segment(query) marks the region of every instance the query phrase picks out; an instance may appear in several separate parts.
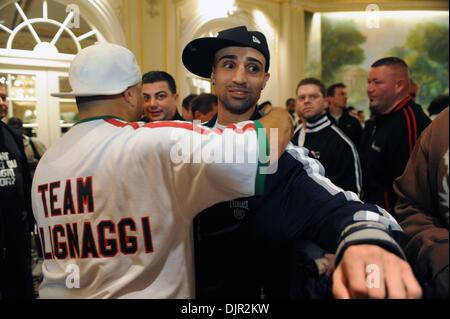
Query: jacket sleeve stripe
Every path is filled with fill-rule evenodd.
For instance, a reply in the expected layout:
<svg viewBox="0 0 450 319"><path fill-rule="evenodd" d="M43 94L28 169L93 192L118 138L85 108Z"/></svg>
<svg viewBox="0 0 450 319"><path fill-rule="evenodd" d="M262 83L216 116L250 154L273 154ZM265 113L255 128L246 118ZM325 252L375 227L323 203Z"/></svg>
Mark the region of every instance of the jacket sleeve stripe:
<svg viewBox="0 0 450 319"><path fill-rule="evenodd" d="M413 146L414 146L416 142L418 137L417 130L417 122L416 117L413 111L411 106L410 105L407 109L407 110L410 114L412 120L413 132Z"/></svg>
<svg viewBox="0 0 450 319"><path fill-rule="evenodd" d="M409 150L409 154L411 154L413 146L413 140L411 128L411 120L408 113L406 109L401 110L403 111L405 118L407 126L408 132L408 140Z"/></svg>
<svg viewBox="0 0 450 319"><path fill-rule="evenodd" d="M287 146L286 150L294 159L301 163L308 176L316 183L325 189L329 193L332 195L336 195L340 192L344 193L347 200L361 202L358 196L354 193L349 191L345 191L332 183L329 179L325 177L325 172L323 167L320 162L308 156L308 149L301 147L296 147L291 143Z"/></svg>
<svg viewBox="0 0 450 319"><path fill-rule="evenodd" d="M351 150L353 154L356 182L355 180L356 186L356 188L358 192L358 195L361 195L361 190L362 178L361 167L358 153L353 143L340 129L333 125L332 124L331 128L338 133L339 136L349 145Z"/></svg>

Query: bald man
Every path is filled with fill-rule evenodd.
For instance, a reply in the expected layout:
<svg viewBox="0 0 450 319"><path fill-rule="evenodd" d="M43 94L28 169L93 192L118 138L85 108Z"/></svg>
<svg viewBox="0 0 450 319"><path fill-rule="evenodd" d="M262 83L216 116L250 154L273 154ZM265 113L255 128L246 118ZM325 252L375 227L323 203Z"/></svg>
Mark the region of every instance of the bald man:
<svg viewBox="0 0 450 319"><path fill-rule="evenodd" d="M428 125L430 121L423 111L420 105L416 104L409 94L410 80L408 66L402 59L395 57L388 57L376 61L371 67L368 78L367 92L370 103L370 108L375 117L372 125L367 125L363 134L360 153L363 171L363 198L365 202L376 204L392 212L397 199L393 189L393 181L402 174L416 141L420 134Z"/></svg>

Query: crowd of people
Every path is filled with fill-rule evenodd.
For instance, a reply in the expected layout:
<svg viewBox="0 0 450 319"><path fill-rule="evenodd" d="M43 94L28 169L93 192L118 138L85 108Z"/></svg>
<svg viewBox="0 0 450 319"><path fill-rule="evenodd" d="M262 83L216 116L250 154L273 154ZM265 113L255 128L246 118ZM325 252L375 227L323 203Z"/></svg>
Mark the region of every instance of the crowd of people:
<svg viewBox="0 0 450 319"><path fill-rule="evenodd" d="M419 86L412 81L408 65L399 57L387 57L374 61L369 71L367 90L371 117L349 106L347 87L342 82L327 86L318 78L299 79L294 98L287 98L285 108L275 107L270 101L258 102L270 76L270 54L265 35L242 26L221 31L216 37L194 39L183 49L182 60L188 71L211 81L214 93L190 94L181 101L174 78L165 71L150 71L142 75L134 56L128 49L112 44L101 43L83 49L72 62L69 75L73 92L54 94L58 97L75 96L81 120L48 150L37 140L24 134L20 118L11 118L7 125L0 120L0 298L33 298L30 229L36 229L40 239L43 279L39 289L40 298L243 298L262 299L287 298L448 298L449 175L448 132L448 93L430 102L427 115L415 101ZM73 264L79 269L78 287L67 287L67 270ZM0 118L7 118L7 88L0 83ZM367 285L367 268L370 264L379 268L378 285ZM246 161L227 160L230 145L244 156ZM178 150L183 153L181 161L173 159ZM270 161L261 161L268 151Z"/></svg>

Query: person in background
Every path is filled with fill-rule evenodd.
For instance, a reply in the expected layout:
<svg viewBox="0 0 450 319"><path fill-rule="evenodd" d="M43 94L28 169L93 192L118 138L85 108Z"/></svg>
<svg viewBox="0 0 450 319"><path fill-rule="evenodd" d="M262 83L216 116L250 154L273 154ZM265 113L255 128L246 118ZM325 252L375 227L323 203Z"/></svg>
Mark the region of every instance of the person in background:
<svg viewBox="0 0 450 319"><path fill-rule="evenodd" d="M437 117L438 114L442 112L445 108L449 106L449 94L444 94L435 98L430 104L428 108L428 113L430 117L431 121L432 120Z"/></svg>
<svg viewBox="0 0 450 319"><path fill-rule="evenodd" d="M6 86L0 83L0 299L34 299L34 293L31 266L31 240L30 231L33 227L34 223L31 206L31 178L23 145L22 138L1 120L8 114L7 93Z"/></svg>
<svg viewBox="0 0 450 319"><path fill-rule="evenodd" d="M394 187L399 199L395 208L396 214L407 238L403 246L409 261L419 281L422 285L425 298L449 298L449 133L449 111L448 106L423 132L415 147L402 176L395 180Z"/></svg>
<svg viewBox="0 0 450 319"><path fill-rule="evenodd" d="M291 115L294 128L295 129L299 123L299 117L297 113L296 112L296 102L294 98L290 98L286 100L285 104L286 108L290 115Z"/></svg>
<svg viewBox="0 0 450 319"><path fill-rule="evenodd" d="M184 120L188 121L192 121L193 119L191 111L191 102L194 98L198 96L197 94L190 94L184 98L182 102L182 112L181 116L182 116Z"/></svg>
<svg viewBox="0 0 450 319"><path fill-rule="evenodd" d="M328 178L336 185L345 190L351 191L361 196L361 168L357 149L353 142L336 125L332 123L327 115L327 109L328 101L326 97L326 88L320 80L313 78L307 78L300 81L297 87L297 102L303 117L304 125L298 127L295 131L292 140L293 144L299 146L307 148L324 167Z"/></svg>
<svg viewBox="0 0 450 319"><path fill-rule="evenodd" d="M359 122L351 113L352 110L351 107L347 107L347 90L346 86L342 83L337 83L332 85L327 89L326 93L329 107L328 108L328 116L332 124L334 124L346 134L352 141L355 145L359 145L360 139L362 132L362 128Z"/></svg>
<svg viewBox="0 0 450 319"><path fill-rule="evenodd" d="M410 81L408 65L401 59L397 57L387 57L374 62L369 73L367 92L374 120L366 125L362 140L360 154L363 171L363 201L379 205L389 211L394 213L394 206L398 200L392 186L395 179L402 174L417 140L422 131L429 125L430 121L423 111L420 105L416 104L410 95L409 86Z"/></svg>
<svg viewBox="0 0 450 319"><path fill-rule="evenodd" d="M162 121L176 121L174 120L185 121L178 112L177 105L179 98L175 81L171 75L163 71L150 71L142 76L142 86L144 111L145 117L141 120L145 122Z"/></svg>
<svg viewBox="0 0 450 319"><path fill-rule="evenodd" d="M272 101L266 101L262 103L258 106L259 111L263 113L261 114L266 114L273 106L271 102Z"/></svg>
<svg viewBox="0 0 450 319"><path fill-rule="evenodd" d="M357 116L360 123L363 128L365 127L365 126L366 119L365 112L361 110L358 110L357 112Z"/></svg>
<svg viewBox="0 0 450 319"><path fill-rule="evenodd" d="M11 127L16 130L19 135L22 136L24 147L25 152L28 162L30 170L31 175L33 176L37 165L46 150L45 145L38 139L34 137L30 137L26 135L23 126L23 121L17 117L13 117L9 119L7 124Z"/></svg>
<svg viewBox="0 0 450 319"><path fill-rule="evenodd" d="M213 94L203 93L193 99L191 103L191 110L194 120L202 122L207 122L213 118L217 114L217 110L218 102L217 97Z"/></svg>

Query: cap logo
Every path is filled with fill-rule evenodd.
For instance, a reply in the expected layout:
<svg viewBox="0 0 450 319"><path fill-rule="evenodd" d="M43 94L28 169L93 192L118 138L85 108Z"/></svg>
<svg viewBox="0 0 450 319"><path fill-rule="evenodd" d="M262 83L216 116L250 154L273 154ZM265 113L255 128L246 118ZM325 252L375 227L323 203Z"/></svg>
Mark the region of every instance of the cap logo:
<svg viewBox="0 0 450 319"><path fill-rule="evenodd" d="M254 36L252 36L253 42L256 43L261 44L260 40L256 37Z"/></svg>

